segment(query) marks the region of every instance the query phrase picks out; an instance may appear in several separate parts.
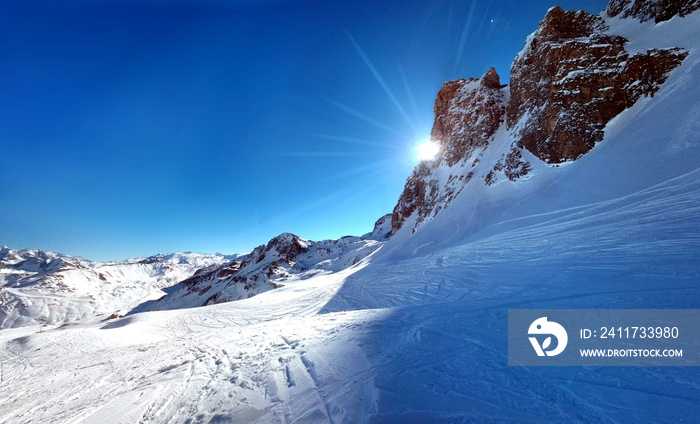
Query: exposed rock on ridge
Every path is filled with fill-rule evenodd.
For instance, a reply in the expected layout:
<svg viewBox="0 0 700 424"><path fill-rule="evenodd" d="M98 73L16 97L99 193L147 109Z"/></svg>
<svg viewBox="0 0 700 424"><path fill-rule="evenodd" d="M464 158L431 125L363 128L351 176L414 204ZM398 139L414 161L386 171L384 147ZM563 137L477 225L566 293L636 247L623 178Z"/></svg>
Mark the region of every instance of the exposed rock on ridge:
<svg viewBox="0 0 700 424"><path fill-rule="evenodd" d="M557 6L549 11L537 30L529 39L523 51L518 55L511 68L511 98L507 110L507 124L509 129L516 128L518 142L542 160L552 164L575 159L587 152L603 139L603 129L610 120L645 95L654 95L666 79L668 72L681 63L688 53L678 49L649 50L646 54L631 55L623 49L627 39L604 33L607 28L602 18L579 11L564 11Z"/></svg>
<svg viewBox="0 0 700 424"><path fill-rule="evenodd" d="M490 68L481 79L458 80L445 83L439 92L434 107L435 119L430 139L440 144L440 153L434 161L427 161L418 165L408 179L403 192L392 214L392 232L396 232L408 217L417 212L416 219L418 224L434 212L436 205L449 203L463 188L467 176L460 172L451 173L446 183L441 183L435 172L439 166L454 167L461 162L466 162L476 150L485 147L503 121L505 114L505 91L494 68Z"/></svg>
<svg viewBox="0 0 700 424"><path fill-rule="evenodd" d="M636 18L643 22L653 19L656 23L668 20L677 15L682 17L700 9L700 0L611 0L605 11L609 17Z"/></svg>
<svg viewBox="0 0 700 424"><path fill-rule="evenodd" d="M121 262L92 262L81 258L37 250L15 250L0 245L0 329L38 324L56 325L87 320L116 319L129 312L193 307L247 298L277 287L290 278L304 279L317 274L341 271L358 263L375 251L388 239L391 231L391 213L378 219L372 231L360 237L348 236L335 240L313 241L303 239L293 234L283 233L246 255L197 254L189 252L132 259ZM161 296L160 301L148 300Z"/></svg>
<svg viewBox="0 0 700 424"><path fill-rule="evenodd" d="M439 92L434 107L435 119L430 138L441 145L442 156L447 166L452 166L462 159L471 154L475 148L485 146L503 121L505 110L503 102L504 95L501 89L500 78L492 66L481 79L458 80L445 83Z"/></svg>
<svg viewBox="0 0 700 424"><path fill-rule="evenodd" d="M525 159L524 148L544 162L553 164L576 159L588 152L604 138L604 128L609 121L644 96L654 96L670 73L689 53L679 48L653 49L640 54L632 54L625 50L626 39L608 32L609 28L602 17L579 11L565 11L558 7L551 8L538 28L528 39L512 65L510 87L501 86L497 72L492 68L480 79L458 80L445 83L439 92L434 107L435 119L430 138L440 145L440 153L435 160L420 163L409 177L392 215L392 234L396 232L410 221L413 230L447 206L467 185L482 182L488 187L504 179L515 180L531 173L533 158ZM634 0L612 0L606 11L609 16L635 17L644 20L654 18L658 21L668 19L677 14L683 16L699 8L700 1ZM499 133L497 147L488 147L505 121L505 131ZM490 159L491 163L482 163L484 151L492 149Z"/></svg>

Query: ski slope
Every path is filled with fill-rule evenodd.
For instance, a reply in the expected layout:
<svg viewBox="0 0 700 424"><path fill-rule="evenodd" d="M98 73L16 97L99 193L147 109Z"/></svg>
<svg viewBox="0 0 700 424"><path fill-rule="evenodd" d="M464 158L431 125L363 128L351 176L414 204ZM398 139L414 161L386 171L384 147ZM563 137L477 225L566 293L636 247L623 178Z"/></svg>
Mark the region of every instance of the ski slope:
<svg viewBox="0 0 700 424"><path fill-rule="evenodd" d="M657 25L612 22L613 30L647 44L672 42L692 51L654 98L643 99L612 121L606 129L606 139L581 159L559 167L537 166L529 179L486 186L471 184L443 211L413 234L399 232L379 250L349 269L287 280L284 286L243 300L197 308L148 312L100 322L14 328L0 331L0 423L134 423L363 423L509 422L692 423L700 416L700 367L507 367L507 312L509 308L700 308L700 83L700 13L695 13L682 22L679 18ZM668 33L682 34L669 42Z"/></svg>

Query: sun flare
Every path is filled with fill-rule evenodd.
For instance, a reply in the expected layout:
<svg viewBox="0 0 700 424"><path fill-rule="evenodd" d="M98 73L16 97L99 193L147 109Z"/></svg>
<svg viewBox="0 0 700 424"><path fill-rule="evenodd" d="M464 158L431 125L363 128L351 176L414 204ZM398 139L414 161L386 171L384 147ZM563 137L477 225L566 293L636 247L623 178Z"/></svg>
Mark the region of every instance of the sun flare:
<svg viewBox="0 0 700 424"><path fill-rule="evenodd" d="M439 151L439 144L429 141L418 146L418 159L422 161L426 161L433 160Z"/></svg>

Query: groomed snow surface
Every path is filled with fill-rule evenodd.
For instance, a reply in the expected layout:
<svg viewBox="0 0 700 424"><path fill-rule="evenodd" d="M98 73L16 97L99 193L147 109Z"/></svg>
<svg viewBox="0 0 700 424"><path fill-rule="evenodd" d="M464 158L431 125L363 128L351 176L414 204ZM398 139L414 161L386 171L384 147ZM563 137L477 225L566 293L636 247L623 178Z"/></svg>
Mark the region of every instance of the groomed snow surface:
<svg viewBox="0 0 700 424"><path fill-rule="evenodd" d="M643 99L608 125L606 140L581 159L560 167L539 167L528 180L499 182L491 187L470 183L450 206L412 235L400 232L373 255L348 270L285 282L285 286L245 300L199 308L141 313L115 320L59 326L32 326L0 330L0 423L187 423L308 422L312 423L559 422L696 422L700 413L700 367L507 367L507 309L512 308L700 308L700 99L700 56L695 49L654 98ZM692 49L700 38L700 14L688 17L695 32L675 45ZM677 19L644 30L667 30Z"/></svg>

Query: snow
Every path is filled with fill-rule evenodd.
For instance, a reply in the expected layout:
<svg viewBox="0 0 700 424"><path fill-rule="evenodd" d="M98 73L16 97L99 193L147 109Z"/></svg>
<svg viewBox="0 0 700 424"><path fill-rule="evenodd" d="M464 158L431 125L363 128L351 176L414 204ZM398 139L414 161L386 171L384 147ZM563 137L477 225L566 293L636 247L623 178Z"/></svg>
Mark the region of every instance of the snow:
<svg viewBox="0 0 700 424"><path fill-rule="evenodd" d="M606 23L610 28L607 32L612 34L619 35L630 41L625 45L625 49L631 54L641 53L646 54L647 50L654 49L679 47L686 49L696 48L698 37L700 37L700 13L696 12L684 17L676 16L667 21L656 24L651 20L641 23L635 19L611 18L604 16Z"/></svg>
<svg viewBox="0 0 700 424"><path fill-rule="evenodd" d="M144 301L161 297L164 289L190 276L199 269L226 263L237 256L211 255L191 253L163 254L147 258L138 258L120 262L91 262L81 258L34 250L15 250L3 247L0 251L0 328L37 324L57 325L85 319L103 319L113 314L122 315Z"/></svg>
<svg viewBox="0 0 700 424"><path fill-rule="evenodd" d="M507 309L512 308L698 308L700 301L700 131L700 54L697 37L681 39L692 52L654 97L642 99L607 125L605 140L580 159L557 167L539 164L526 151L522 154L534 167L529 179L492 185L468 184L453 202L412 234L410 218L401 230L377 250L351 268L329 270L306 278L292 275L283 286L248 299L204 307L140 313L109 321L77 321L67 325L29 325L0 331L0 423L42 423L153 422L186 423L258 422L265 423L603 422L696 422L700 409L700 367L507 367ZM479 158L486 169L509 148L510 135L502 130ZM616 27L630 36L644 33L647 24L627 24ZM669 40L659 35L657 47L668 47ZM637 45L653 48L652 36ZM372 234L388 229L386 218ZM685 18L695 23L698 13Z"/></svg>
<svg viewBox="0 0 700 424"><path fill-rule="evenodd" d="M336 240L313 241L300 238L290 233L284 233L272 239L267 245L258 247L248 255L241 255L236 262L225 264L221 267L211 267L198 272L190 279L186 279L164 290L166 294L154 301L146 301L132 309L130 313L158 310L175 309L198 307L210 304L245 299L273 289L281 287L291 281L345 270L359 263L382 245L382 241L390 229L390 221L386 215L376 223L374 231L361 237L346 236Z"/></svg>
<svg viewBox="0 0 700 424"><path fill-rule="evenodd" d="M327 420L327 414L348 416L354 423L370 411L364 409L373 404L348 400L353 407L344 412L328 407L333 387L366 394L368 401L377 393L367 381L352 381L351 373L369 367L355 338L363 320L383 315L381 311L366 313L340 313L330 317L316 314L352 270L286 284L284 288L261 294L250 299L202 308L133 315L107 323L82 324L53 328L29 327L0 331L0 342L4 346L3 369L0 402L0 422L22 422L30 417L37 422L131 422L138 421L185 422L189 418L202 422L247 422L258 418L268 422L288 415L310 419Z"/></svg>

